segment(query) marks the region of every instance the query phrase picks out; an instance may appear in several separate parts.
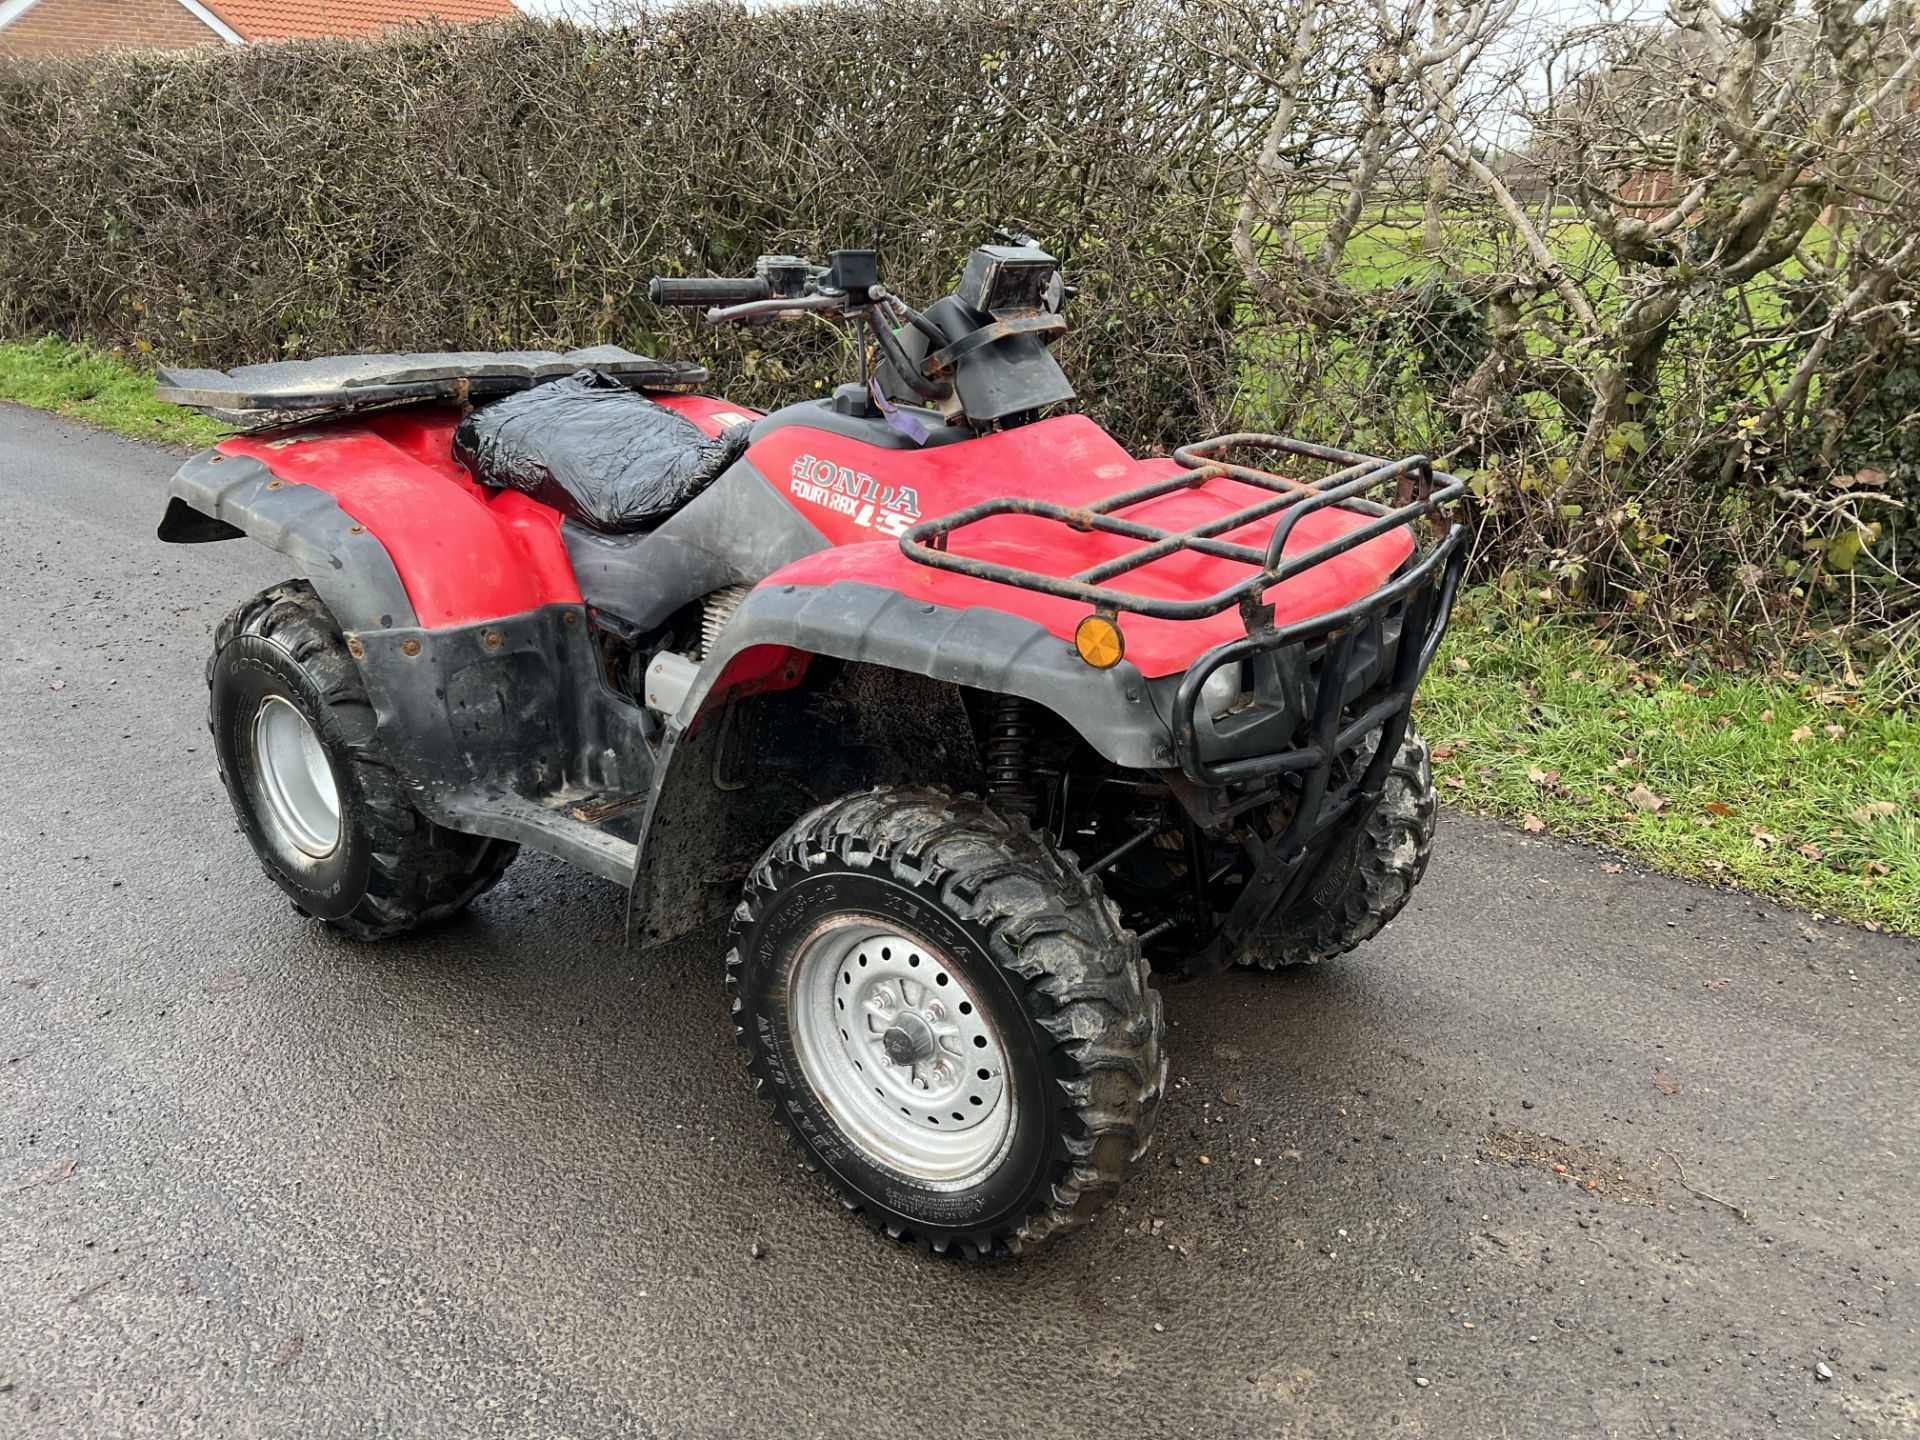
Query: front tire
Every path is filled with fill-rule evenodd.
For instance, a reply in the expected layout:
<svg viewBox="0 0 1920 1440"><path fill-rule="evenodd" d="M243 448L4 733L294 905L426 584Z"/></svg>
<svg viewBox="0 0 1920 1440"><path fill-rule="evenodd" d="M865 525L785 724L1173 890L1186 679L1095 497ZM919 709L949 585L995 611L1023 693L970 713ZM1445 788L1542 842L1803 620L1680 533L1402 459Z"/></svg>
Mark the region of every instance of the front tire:
<svg viewBox="0 0 1920 1440"><path fill-rule="evenodd" d="M238 819L269 877L288 894L297 909L358 940L376 940L404 933L455 914L497 881L518 850L512 843L460 833L429 821L409 804L401 779L377 756L373 708L337 624L308 583L295 581L271 587L222 620L208 665L209 721L220 772Z"/></svg>
<svg viewBox="0 0 1920 1440"><path fill-rule="evenodd" d="M836 800L806 815L772 846L751 876L734 918L727 972L737 1032L751 1075L810 1169L825 1175L848 1205L889 1236L975 1258L1011 1252L1085 1223L1109 1201L1145 1150L1166 1082L1163 1018L1138 943L1102 891L1044 838L969 797L884 789Z"/></svg>
<svg viewBox="0 0 1920 1440"><path fill-rule="evenodd" d="M1378 934L1404 907L1427 868L1432 852L1438 809L1427 743L1409 726L1384 780L1381 798L1344 851L1311 891L1280 916L1235 959L1237 964L1269 970L1315 963L1351 950ZM1372 756L1377 734L1354 759L1355 766L1363 767Z"/></svg>

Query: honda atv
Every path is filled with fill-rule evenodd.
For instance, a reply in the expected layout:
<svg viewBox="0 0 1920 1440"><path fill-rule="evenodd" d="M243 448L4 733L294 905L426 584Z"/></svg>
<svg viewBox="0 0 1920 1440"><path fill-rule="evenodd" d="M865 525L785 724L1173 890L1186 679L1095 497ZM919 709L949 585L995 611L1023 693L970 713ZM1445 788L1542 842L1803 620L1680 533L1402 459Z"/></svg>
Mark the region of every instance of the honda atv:
<svg viewBox="0 0 1920 1440"><path fill-rule="evenodd" d="M628 887L629 928L649 947L730 918L725 975L747 1068L805 1161L886 1234L974 1257L1004 1253L1083 1224L1107 1203L1146 1148L1168 1074L1161 1007L1148 975L1311 963L1366 941L1402 908L1427 865L1436 813L1427 753L1408 710L1447 620L1464 552L1440 508L1463 488L1420 457L1387 460L1272 435L1228 434L1142 460L1066 405L1074 392L1047 347L1067 326L1057 263L1031 242L974 250L956 291L919 312L880 284L872 251L763 259L748 279L655 279L657 304L705 306L716 324L815 316L854 327L861 380L767 414L701 394L706 372L617 350L366 357L163 374L161 394L250 428L187 462L173 480L160 538L187 543L247 535L285 554L302 575L248 600L219 626L208 671L214 749L238 818L269 875L303 913L361 940L394 936L459 912L530 845Z"/></svg>

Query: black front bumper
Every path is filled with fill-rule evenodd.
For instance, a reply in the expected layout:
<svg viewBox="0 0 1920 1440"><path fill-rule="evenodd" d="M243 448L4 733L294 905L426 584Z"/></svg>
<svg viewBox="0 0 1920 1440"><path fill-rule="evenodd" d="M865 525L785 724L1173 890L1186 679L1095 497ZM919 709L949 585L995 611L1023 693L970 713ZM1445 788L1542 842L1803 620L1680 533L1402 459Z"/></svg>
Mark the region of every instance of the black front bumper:
<svg viewBox="0 0 1920 1440"><path fill-rule="evenodd" d="M1456 526L1421 560L1375 594L1338 611L1226 643L1201 658L1182 680L1174 699L1174 744L1179 769L1207 798L1209 811L1232 813L1237 793L1265 802L1278 790L1293 792L1290 818L1262 854L1212 941L1185 962L1188 973L1207 973L1228 964L1271 919L1306 894L1355 837L1382 794L1388 772L1406 735L1414 692L1432 661L1450 615L1466 557L1463 528ZM1254 672L1254 720L1228 735L1197 709L1201 688L1215 669L1240 660ZM1262 721L1285 728L1291 742L1282 748L1239 754ZM1378 735L1364 768L1351 764L1370 735ZM1263 710L1262 694L1279 701Z"/></svg>
<svg viewBox="0 0 1920 1440"><path fill-rule="evenodd" d="M1257 630L1203 654L1181 678L1171 702L1170 722L1177 765L1197 786L1228 786L1279 773L1305 773L1348 751L1410 704L1413 692L1429 666L1451 611L1465 557L1462 528L1456 527L1388 584L1350 605L1287 626ZM1253 704L1238 713L1217 720L1200 709L1201 692L1218 669L1237 662L1248 666ZM1362 697L1369 701L1363 710L1349 713Z"/></svg>

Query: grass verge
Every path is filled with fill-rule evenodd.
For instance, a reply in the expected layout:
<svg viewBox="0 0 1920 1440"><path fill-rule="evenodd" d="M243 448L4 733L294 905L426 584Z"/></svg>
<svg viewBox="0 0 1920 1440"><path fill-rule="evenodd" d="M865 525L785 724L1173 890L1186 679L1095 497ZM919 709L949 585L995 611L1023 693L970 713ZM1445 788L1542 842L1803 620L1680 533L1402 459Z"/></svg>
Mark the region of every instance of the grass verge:
<svg viewBox="0 0 1920 1440"><path fill-rule="evenodd" d="M154 400L153 374L104 351L48 337L30 341L0 343L0 399L54 411L113 431L142 439L197 448L213 444L232 432L197 413Z"/></svg>
<svg viewBox="0 0 1920 1440"><path fill-rule="evenodd" d="M1510 598L1483 589L1463 597L1448 637L1416 705L1420 726L1432 744L1442 800L1459 808L1518 822L1525 828L1602 842L1663 871L1790 900L1836 917L1920 934L1920 723L1870 691L1830 691L1773 678L1719 672L1688 677L1624 659L1575 619L1519 610Z"/></svg>
<svg viewBox="0 0 1920 1440"><path fill-rule="evenodd" d="M1445 645L1417 703L1422 728L1432 741L1442 798L1460 808L1612 846L1659 869L1804 904L1837 917L1920 934L1920 724L1870 691L1830 692L1775 679L1721 673L1683 677L1615 656L1590 628L1484 589L1463 597ZM50 409L138 438L203 447L229 432L203 416L153 400L151 374L111 354L51 338L0 345L0 398Z"/></svg>

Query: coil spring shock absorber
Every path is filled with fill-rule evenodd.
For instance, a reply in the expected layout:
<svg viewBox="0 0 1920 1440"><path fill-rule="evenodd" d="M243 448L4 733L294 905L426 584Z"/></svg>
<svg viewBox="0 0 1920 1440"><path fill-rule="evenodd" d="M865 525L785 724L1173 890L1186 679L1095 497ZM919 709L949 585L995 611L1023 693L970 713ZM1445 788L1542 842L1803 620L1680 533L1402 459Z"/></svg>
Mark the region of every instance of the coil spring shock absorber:
<svg viewBox="0 0 1920 1440"><path fill-rule="evenodd" d="M1002 812L1031 820L1035 814L1036 800L1031 781L1029 750L1035 732L1030 701L1018 696L1000 695L996 699L985 750L985 765L990 795Z"/></svg>

